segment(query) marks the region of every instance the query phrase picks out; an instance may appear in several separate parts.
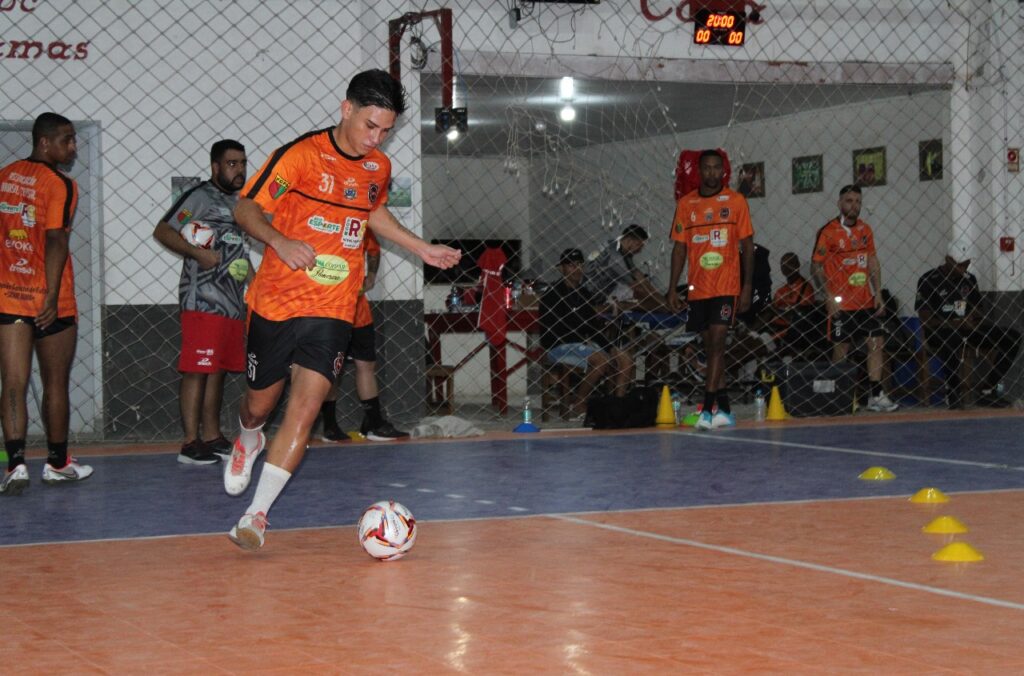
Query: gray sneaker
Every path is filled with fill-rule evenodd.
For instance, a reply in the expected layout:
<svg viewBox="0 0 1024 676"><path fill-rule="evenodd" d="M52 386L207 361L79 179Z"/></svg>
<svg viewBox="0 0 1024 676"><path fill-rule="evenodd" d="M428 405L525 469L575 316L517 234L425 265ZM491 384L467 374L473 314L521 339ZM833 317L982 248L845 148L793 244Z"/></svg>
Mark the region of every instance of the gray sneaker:
<svg viewBox="0 0 1024 676"><path fill-rule="evenodd" d="M25 488L27 488L30 482L28 470L25 464L20 464L12 470L6 472L0 484L0 494L7 496L19 496Z"/></svg>

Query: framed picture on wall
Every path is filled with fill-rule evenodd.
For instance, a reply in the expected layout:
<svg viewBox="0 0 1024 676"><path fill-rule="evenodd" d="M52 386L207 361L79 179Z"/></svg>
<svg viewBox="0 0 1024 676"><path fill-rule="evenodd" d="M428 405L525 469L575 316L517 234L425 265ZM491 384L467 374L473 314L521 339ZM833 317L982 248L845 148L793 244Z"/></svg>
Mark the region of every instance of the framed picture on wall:
<svg viewBox="0 0 1024 676"><path fill-rule="evenodd" d="M860 186L881 186L886 184L886 152L885 147L875 147L853 151L853 184Z"/></svg>
<svg viewBox="0 0 1024 676"><path fill-rule="evenodd" d="M740 165L737 175L737 186L736 190L747 198L765 197L765 185L764 162L759 162Z"/></svg>
<svg viewBox="0 0 1024 676"><path fill-rule="evenodd" d="M792 158L792 194L799 194L819 192L823 192L823 155L817 155Z"/></svg>
<svg viewBox="0 0 1024 676"><path fill-rule="evenodd" d="M941 180L943 177L943 148L941 138L919 142L919 181L928 181Z"/></svg>

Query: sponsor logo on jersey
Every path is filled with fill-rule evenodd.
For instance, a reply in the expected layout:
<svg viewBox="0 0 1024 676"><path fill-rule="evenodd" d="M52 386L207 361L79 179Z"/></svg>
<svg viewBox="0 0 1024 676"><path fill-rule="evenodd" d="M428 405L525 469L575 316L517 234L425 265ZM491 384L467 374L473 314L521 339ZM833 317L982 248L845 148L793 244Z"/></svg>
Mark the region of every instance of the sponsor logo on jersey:
<svg viewBox="0 0 1024 676"><path fill-rule="evenodd" d="M379 195L379 185L375 183L370 183L368 190L368 196L370 204L375 204Z"/></svg>
<svg viewBox="0 0 1024 676"><path fill-rule="evenodd" d="M675 232L680 234L683 230L683 224L681 223L676 223L675 226Z"/></svg>
<svg viewBox="0 0 1024 676"><path fill-rule="evenodd" d="M195 350L195 354L202 355L212 356L215 351L211 348L201 348Z"/></svg>
<svg viewBox="0 0 1024 676"><path fill-rule="evenodd" d="M8 175L8 179L12 181L23 185L32 186L36 184L37 180L35 176L30 176L22 175L16 172L12 172Z"/></svg>
<svg viewBox="0 0 1024 676"><path fill-rule="evenodd" d="M15 237L13 233L24 233L24 230L14 230L9 233L11 237L4 239L4 245L6 249L14 249L15 251L29 254L34 252L34 248L30 242L26 241L27 237Z"/></svg>
<svg viewBox="0 0 1024 676"><path fill-rule="evenodd" d="M332 286L342 283L349 275L349 266L348 261L341 257L327 254L316 255L314 267L310 270L306 270L307 277L320 284L328 286Z"/></svg>
<svg viewBox="0 0 1024 676"><path fill-rule="evenodd" d="M199 366L209 367L212 366L212 360L208 357L202 357L197 361L196 365Z"/></svg>
<svg viewBox="0 0 1024 676"><path fill-rule="evenodd" d="M362 165L365 170L370 171L377 171L380 167L378 163L373 161L365 161Z"/></svg>
<svg viewBox="0 0 1024 676"><path fill-rule="evenodd" d="M728 235L728 228L715 228L710 231L710 244L714 247L722 247L727 246L729 240Z"/></svg>
<svg viewBox="0 0 1024 676"><path fill-rule="evenodd" d="M358 181L351 177L347 177L343 183L344 187L355 187L358 185Z"/></svg>
<svg viewBox="0 0 1024 676"><path fill-rule="evenodd" d="M221 235L221 239L224 243L234 245L241 244L243 240L241 235L232 232L228 232Z"/></svg>
<svg viewBox="0 0 1024 676"><path fill-rule="evenodd" d="M355 200L357 196L357 188L344 188L344 198L348 200Z"/></svg>
<svg viewBox="0 0 1024 676"><path fill-rule="evenodd" d="M177 219L180 225L187 225L191 221L193 217L193 213L186 209L184 209L178 213Z"/></svg>
<svg viewBox="0 0 1024 676"><path fill-rule="evenodd" d="M708 208L704 213L704 221L709 223L713 221L714 217L714 213L713 209Z"/></svg>
<svg viewBox="0 0 1024 676"><path fill-rule="evenodd" d="M719 215L721 219L725 219L729 218L730 213L730 209L727 207L720 209Z"/></svg>
<svg viewBox="0 0 1024 676"><path fill-rule="evenodd" d="M24 204L22 210L22 221L25 226L32 229L36 223L36 209L35 205L29 204Z"/></svg>
<svg viewBox="0 0 1024 676"><path fill-rule="evenodd" d="M275 175L274 181L268 184L268 189L271 199L276 199L283 195L288 190L290 186L289 182L287 181L279 175Z"/></svg>
<svg viewBox="0 0 1024 676"><path fill-rule="evenodd" d="M13 229L8 232L8 236L12 239L21 240L28 240L28 234L26 230L20 229Z"/></svg>
<svg viewBox="0 0 1024 676"><path fill-rule="evenodd" d="M325 153L320 153L322 159L327 160L325 161L335 162L336 160L337 159L333 156Z"/></svg>
<svg viewBox="0 0 1024 676"><path fill-rule="evenodd" d="M341 232L341 224L329 222L321 216L313 216L307 220L308 226L315 231L330 234L336 234Z"/></svg>
<svg viewBox="0 0 1024 676"><path fill-rule="evenodd" d="M709 241L709 236L705 234L701 235L694 235L691 240L693 244L700 244Z"/></svg>
<svg viewBox="0 0 1024 676"><path fill-rule="evenodd" d="M863 272L857 272L850 275L848 279L849 285L853 287L863 287L867 285L867 274Z"/></svg>
<svg viewBox="0 0 1024 676"><path fill-rule="evenodd" d="M362 247L364 235L366 228L366 220L362 220L354 217L350 217L346 219L344 230L342 234L342 244L345 249L358 249Z"/></svg>
<svg viewBox="0 0 1024 676"><path fill-rule="evenodd" d="M702 255L699 260L700 267L707 270L716 270L723 264L724 258L720 253L714 252L709 252Z"/></svg>
<svg viewBox="0 0 1024 676"><path fill-rule="evenodd" d="M22 210L22 204L12 204L5 201L0 201L0 213L13 214L20 214Z"/></svg>
<svg viewBox="0 0 1024 676"><path fill-rule="evenodd" d="M852 258L846 258L842 260L842 264L845 266L852 266L856 265L856 259Z"/></svg>
<svg viewBox="0 0 1024 676"><path fill-rule="evenodd" d="M10 266L9 270L14 273L26 275L35 275L35 269L30 266L27 258L20 258Z"/></svg>
<svg viewBox="0 0 1024 676"><path fill-rule="evenodd" d="M730 197L727 195L722 194L722 195L717 196L717 201L727 201Z"/></svg>

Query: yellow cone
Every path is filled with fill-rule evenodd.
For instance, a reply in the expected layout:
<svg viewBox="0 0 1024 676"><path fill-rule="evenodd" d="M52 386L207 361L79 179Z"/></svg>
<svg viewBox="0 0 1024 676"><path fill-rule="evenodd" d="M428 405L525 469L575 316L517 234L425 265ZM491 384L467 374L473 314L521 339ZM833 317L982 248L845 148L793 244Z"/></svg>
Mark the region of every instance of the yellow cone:
<svg viewBox="0 0 1024 676"><path fill-rule="evenodd" d="M859 478L863 480L872 480L876 481L885 480L890 480L894 479L896 475L885 467L877 466L871 466L859 475Z"/></svg>
<svg viewBox="0 0 1024 676"><path fill-rule="evenodd" d="M948 534L964 533L968 532L967 527L960 521L954 517L950 516L941 516L934 519L929 523L921 528L923 533Z"/></svg>
<svg viewBox="0 0 1024 676"><path fill-rule="evenodd" d="M940 490L936 488L922 488L909 499L913 503L944 503L949 501L949 498Z"/></svg>
<svg viewBox="0 0 1024 676"><path fill-rule="evenodd" d="M773 385L771 390L769 402L767 410L766 420L771 421L781 421L785 420L789 417L785 409L778 385Z"/></svg>
<svg viewBox="0 0 1024 676"><path fill-rule="evenodd" d="M956 562L974 562L984 560L984 556L969 544L962 542L953 542L943 547L932 555L932 559L937 561Z"/></svg>
<svg viewBox="0 0 1024 676"><path fill-rule="evenodd" d="M658 407L656 422L656 426L661 427L675 427L675 415L673 409L670 391L668 386L664 384Z"/></svg>

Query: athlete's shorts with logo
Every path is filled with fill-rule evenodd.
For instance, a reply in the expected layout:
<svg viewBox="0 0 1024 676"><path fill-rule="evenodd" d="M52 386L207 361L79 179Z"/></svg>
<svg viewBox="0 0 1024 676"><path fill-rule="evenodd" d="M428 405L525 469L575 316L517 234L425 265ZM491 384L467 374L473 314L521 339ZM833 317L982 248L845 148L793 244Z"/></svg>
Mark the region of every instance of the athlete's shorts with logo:
<svg viewBox="0 0 1024 676"><path fill-rule="evenodd" d="M733 326L735 315L736 296L720 296L688 302L687 330L691 332L702 332L712 325L718 325Z"/></svg>
<svg viewBox="0 0 1024 676"><path fill-rule="evenodd" d="M297 317L281 321L268 320L251 311L249 320L246 371L248 387L256 390L265 389L288 376L290 367L294 364L321 374L330 381L334 380L341 371L345 352L351 337L352 328L350 323L336 319L321 317Z"/></svg>
<svg viewBox="0 0 1024 676"><path fill-rule="evenodd" d="M181 352L178 365L179 372L186 373L242 372L245 367L244 322L217 314L195 311L182 311L180 315L181 333Z"/></svg>
<svg viewBox="0 0 1024 676"><path fill-rule="evenodd" d="M870 337L885 336L884 328L879 318L875 314L875 310L869 309L862 310L840 311L829 319L829 338L834 343L844 343Z"/></svg>
<svg viewBox="0 0 1024 676"><path fill-rule="evenodd" d="M44 329L40 329L36 326L34 317L0 313L0 325L12 325L21 323L30 325L33 329L33 339L38 340L59 333L76 325L76 317L72 316L66 317L59 317L52 323Z"/></svg>

